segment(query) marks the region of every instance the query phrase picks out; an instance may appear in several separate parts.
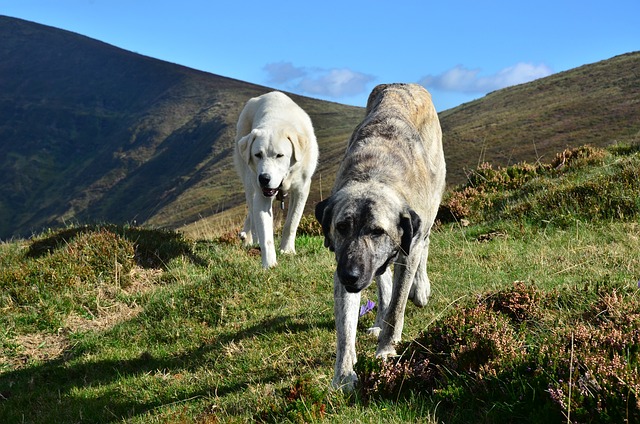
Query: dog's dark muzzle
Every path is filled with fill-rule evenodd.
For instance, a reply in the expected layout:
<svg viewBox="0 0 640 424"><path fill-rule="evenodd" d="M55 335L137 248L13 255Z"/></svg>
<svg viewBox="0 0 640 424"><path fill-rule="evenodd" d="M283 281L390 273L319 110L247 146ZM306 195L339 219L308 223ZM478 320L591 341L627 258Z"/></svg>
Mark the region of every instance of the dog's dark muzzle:
<svg viewBox="0 0 640 424"><path fill-rule="evenodd" d="M360 267L356 267L345 265L341 266L339 265L337 269L337 273L339 281L344 287L347 292L352 293L357 293L368 287L372 281L372 275L367 275L368 273L363 271Z"/></svg>

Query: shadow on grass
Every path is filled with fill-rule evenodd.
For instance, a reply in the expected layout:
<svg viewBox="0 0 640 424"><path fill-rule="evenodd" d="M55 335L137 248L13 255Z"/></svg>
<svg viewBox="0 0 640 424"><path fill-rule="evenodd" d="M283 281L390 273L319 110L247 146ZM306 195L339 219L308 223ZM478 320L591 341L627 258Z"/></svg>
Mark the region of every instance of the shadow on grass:
<svg viewBox="0 0 640 424"><path fill-rule="evenodd" d="M159 407L204 399L221 397L245 390L249 384L279 382L283 378L275 370L236 376L233 380L222 380L209 387L199 387L188 382L180 384L180 374L186 372L196 372L209 364L213 367L223 360L222 347L233 341L278 333L301 333L319 328L333 330L333 320L320 321L309 316L283 316L266 319L255 325L237 332L224 333L212 340L204 342L198 347L174 356L159 357L145 351L135 358L98 360L82 359L88 354L81 349L69 349L61 358L45 362L39 365L0 374L0 422L60 423L91 422L108 423L139 416ZM160 379L160 385L156 386L154 381L148 382L148 378ZM166 384L172 384L172 390L161 389ZM124 325L136 325L136 318ZM150 387L137 392L136 387ZM108 341L108 332L102 336Z"/></svg>

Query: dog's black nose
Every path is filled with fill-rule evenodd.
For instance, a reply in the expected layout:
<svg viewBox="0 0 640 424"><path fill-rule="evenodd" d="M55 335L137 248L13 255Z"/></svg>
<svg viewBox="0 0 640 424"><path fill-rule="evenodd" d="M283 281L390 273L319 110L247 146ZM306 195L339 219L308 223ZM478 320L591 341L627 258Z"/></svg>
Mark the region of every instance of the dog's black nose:
<svg viewBox="0 0 640 424"><path fill-rule="evenodd" d="M344 270L340 274L340 278L342 282L345 286L353 286L357 283L359 279L361 274L359 270L355 269L347 269L349 270Z"/></svg>
<svg viewBox="0 0 640 424"><path fill-rule="evenodd" d="M260 174L258 177L259 182L262 187L266 187L269 185L271 178L270 174L266 173L262 173L264 174Z"/></svg>

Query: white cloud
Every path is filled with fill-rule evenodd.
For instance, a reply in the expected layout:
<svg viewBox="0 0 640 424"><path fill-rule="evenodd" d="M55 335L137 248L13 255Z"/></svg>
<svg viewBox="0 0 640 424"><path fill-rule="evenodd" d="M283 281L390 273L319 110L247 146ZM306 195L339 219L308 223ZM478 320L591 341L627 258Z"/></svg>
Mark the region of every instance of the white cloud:
<svg viewBox="0 0 640 424"><path fill-rule="evenodd" d="M492 75L486 76L480 76L480 69L469 69L459 65L439 75L429 75L422 78L419 83L428 88L436 89L446 91L468 93L484 93L511 86L532 81L553 74L552 70L545 64L536 65L529 63L524 63L520 62L513 66L505 68Z"/></svg>
<svg viewBox="0 0 640 424"><path fill-rule="evenodd" d="M268 77L268 82L283 85L285 89L302 94L322 96L333 98L340 98L354 96L368 91L367 85L375 79L373 76L343 68L326 69L318 68L296 67L289 62L280 62L265 65L264 69L267 73Z"/></svg>
<svg viewBox="0 0 640 424"><path fill-rule="evenodd" d="M366 85L373 81L374 77L347 69L333 69L324 71L315 75L306 77L301 79L297 86L305 92L312 94L326 95L337 98L353 96L365 92L367 89Z"/></svg>
<svg viewBox="0 0 640 424"><path fill-rule="evenodd" d="M306 72L302 68L298 68L294 67L292 63L288 62L279 62L275 63L271 63L264 66L264 70L268 73L268 82L278 84L284 83L297 78L304 76Z"/></svg>

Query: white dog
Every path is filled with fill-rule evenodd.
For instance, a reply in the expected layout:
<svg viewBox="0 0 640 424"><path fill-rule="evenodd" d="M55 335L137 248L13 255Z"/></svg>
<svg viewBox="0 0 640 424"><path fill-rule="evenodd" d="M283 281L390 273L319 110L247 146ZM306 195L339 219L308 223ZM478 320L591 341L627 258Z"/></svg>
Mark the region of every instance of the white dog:
<svg viewBox="0 0 640 424"><path fill-rule="evenodd" d="M311 120L307 114L285 94L275 91L249 100L240 114L237 126L236 144L234 154L234 162L239 175L244 183L248 212L240 238L244 240L244 245L251 245L257 240L261 249L262 263L263 269L277 265L273 233L273 218L272 203L276 197L282 200L285 195L290 194L290 204L283 231L280 247L282 253L295 254L295 235L309 194L311 179L318 162L318 147Z"/></svg>

